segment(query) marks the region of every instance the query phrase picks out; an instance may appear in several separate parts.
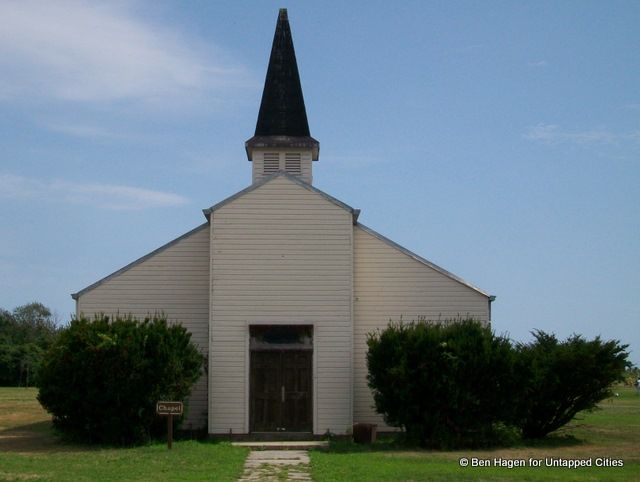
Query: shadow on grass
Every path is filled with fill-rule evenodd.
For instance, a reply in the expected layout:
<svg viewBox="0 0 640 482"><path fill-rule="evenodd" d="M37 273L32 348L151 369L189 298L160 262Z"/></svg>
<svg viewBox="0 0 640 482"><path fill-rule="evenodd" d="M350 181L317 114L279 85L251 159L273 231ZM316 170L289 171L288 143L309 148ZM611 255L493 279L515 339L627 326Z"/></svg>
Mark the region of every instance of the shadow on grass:
<svg viewBox="0 0 640 482"><path fill-rule="evenodd" d="M0 431L0 453L19 453L26 454L31 453L76 452L84 452L105 449L123 449L162 444L166 444L166 438L155 438L146 443L127 445L122 445L92 442L88 442L55 430L52 425L51 421L42 421L13 427ZM178 437L174 438L174 444L190 440L199 444L208 445L217 445L225 443L224 441L192 436L183 433Z"/></svg>
<svg viewBox="0 0 640 482"><path fill-rule="evenodd" d="M50 421L42 421L13 427L0 431L0 452L29 453L39 453L57 451L62 450L66 451L74 448L58 439L55 435Z"/></svg>
<svg viewBox="0 0 640 482"><path fill-rule="evenodd" d="M331 440L328 448L318 449L333 453L353 453L386 451L390 452L395 451L402 452L409 451L428 452L432 453L443 452L447 452L459 450L480 450L536 448L560 448L577 446L586 443L584 440L579 439L572 435L568 434L554 434L541 439L519 439L507 444L496 444L485 447L477 447L473 448L465 447L441 449L422 447L414 443L407 442L400 436L387 436L382 438L371 444L357 444L349 440Z"/></svg>
<svg viewBox="0 0 640 482"><path fill-rule="evenodd" d="M586 440L579 439L572 435L566 434L553 434L540 439L524 439L517 447L546 448L559 448L576 446L585 444Z"/></svg>
<svg viewBox="0 0 640 482"><path fill-rule="evenodd" d="M339 439L335 439L329 440L329 446L324 448L312 449L310 450L320 450L335 453L352 453L361 452L384 451L392 451L421 450L427 450L405 442L402 437L390 435L386 435L378 438L373 444L357 444L351 440Z"/></svg>

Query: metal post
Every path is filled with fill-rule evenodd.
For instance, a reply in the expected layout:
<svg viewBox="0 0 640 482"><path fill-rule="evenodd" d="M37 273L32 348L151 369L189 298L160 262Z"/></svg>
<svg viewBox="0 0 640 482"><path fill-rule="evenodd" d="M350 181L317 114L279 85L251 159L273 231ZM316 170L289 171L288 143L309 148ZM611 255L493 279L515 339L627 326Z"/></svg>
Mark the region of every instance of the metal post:
<svg viewBox="0 0 640 482"><path fill-rule="evenodd" d="M169 414L167 417L167 421L168 425L167 424L168 433L168 437L167 441L168 445L168 449L172 449L173 429L173 414Z"/></svg>

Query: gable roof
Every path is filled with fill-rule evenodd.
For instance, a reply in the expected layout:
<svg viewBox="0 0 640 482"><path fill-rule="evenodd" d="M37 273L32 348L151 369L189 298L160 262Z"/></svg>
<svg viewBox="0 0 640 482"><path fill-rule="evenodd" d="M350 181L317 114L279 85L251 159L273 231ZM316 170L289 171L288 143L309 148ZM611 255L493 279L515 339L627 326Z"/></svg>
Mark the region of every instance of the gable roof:
<svg viewBox="0 0 640 482"><path fill-rule="evenodd" d="M203 224L174 239L149 253L128 264L120 269L114 272L86 287L75 293L72 293L71 296L74 300L78 300L79 297L89 291L99 286L109 280L121 274L138 265L157 254L176 244L182 240L209 226L208 222Z"/></svg>
<svg viewBox="0 0 640 482"><path fill-rule="evenodd" d="M355 224L364 231L390 246L398 250L418 262L429 267L434 270L463 285L487 297L491 301L495 300L495 296L491 295L461 278L448 271L402 246L359 222Z"/></svg>
<svg viewBox="0 0 640 482"><path fill-rule="evenodd" d="M355 224L360 213L360 209L356 209L335 198L321 190L284 171L280 170L273 174L258 181L244 189L214 205L209 208L203 209L203 213L209 222L210 215L216 210L273 180L279 177L284 177L305 189L309 191L317 194L333 204L349 212L353 217L353 223Z"/></svg>
<svg viewBox="0 0 640 482"><path fill-rule="evenodd" d="M279 177L284 177L305 189L319 195L331 203L350 213L353 218L353 224L388 245L400 251L414 260L487 297L491 301L495 300L495 297L430 261L422 257L370 228L357 221L361 211L350 206L317 188L284 171L279 171L261 180L225 199L207 209L203 209L203 213L208 221L151 252L143 256L94 283L71 295L75 301L83 294L99 286L114 277L140 264L148 259L174 245L193 234L209 226L210 215L216 210L269 182Z"/></svg>
<svg viewBox="0 0 640 482"><path fill-rule="evenodd" d="M345 210L351 213L353 217L353 223L364 231L422 264L475 291L487 297L491 301L495 300L495 296L491 295L472 284L430 261L422 257L361 223L357 221L361 211L360 209L355 209L321 190L284 171L277 171L276 173L264 178L248 187L214 205L207 209L203 209L203 213L209 222L210 220L210 215L216 210L269 182L279 177L285 177L300 186L323 197L328 201Z"/></svg>

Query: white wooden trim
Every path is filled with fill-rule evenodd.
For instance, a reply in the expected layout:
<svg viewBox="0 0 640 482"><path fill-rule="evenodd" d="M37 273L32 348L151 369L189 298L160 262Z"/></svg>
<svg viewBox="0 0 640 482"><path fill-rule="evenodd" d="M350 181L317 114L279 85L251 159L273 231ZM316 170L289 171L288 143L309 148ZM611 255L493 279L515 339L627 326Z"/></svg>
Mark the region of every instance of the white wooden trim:
<svg viewBox="0 0 640 482"><path fill-rule="evenodd" d="M244 433L249 435L250 431L250 364L251 360L250 353L250 328L251 324L247 323L245 329L245 349L244 353L245 363L245 376L244 380L245 386L245 411L244 409L245 414Z"/></svg>

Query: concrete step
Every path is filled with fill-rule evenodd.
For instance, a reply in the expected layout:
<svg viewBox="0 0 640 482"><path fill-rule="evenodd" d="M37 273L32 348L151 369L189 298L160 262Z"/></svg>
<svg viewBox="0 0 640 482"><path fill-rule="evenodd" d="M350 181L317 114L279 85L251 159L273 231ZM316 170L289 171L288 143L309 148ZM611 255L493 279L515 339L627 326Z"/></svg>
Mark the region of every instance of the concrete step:
<svg viewBox="0 0 640 482"><path fill-rule="evenodd" d="M297 450L320 449L328 448L329 444L328 441L250 441L248 442L233 442L232 445L235 446L247 447L253 450Z"/></svg>

